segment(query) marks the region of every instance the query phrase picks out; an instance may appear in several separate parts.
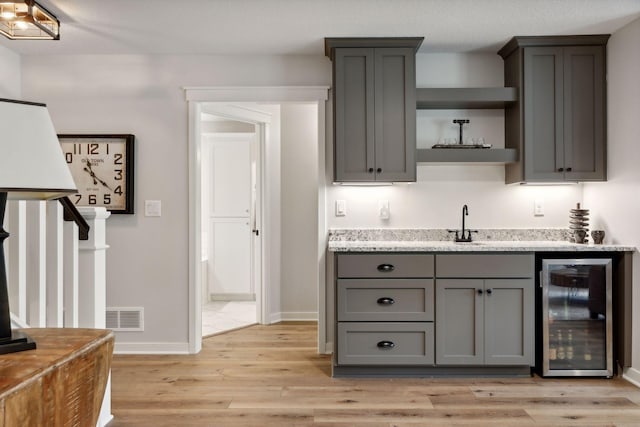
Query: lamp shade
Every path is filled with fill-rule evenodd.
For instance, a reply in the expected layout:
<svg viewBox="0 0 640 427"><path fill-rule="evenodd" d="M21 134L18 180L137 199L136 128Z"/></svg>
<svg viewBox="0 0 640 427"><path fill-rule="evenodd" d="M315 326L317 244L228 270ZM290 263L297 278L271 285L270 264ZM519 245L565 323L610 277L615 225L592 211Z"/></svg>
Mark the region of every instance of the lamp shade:
<svg viewBox="0 0 640 427"><path fill-rule="evenodd" d="M6 192L9 199L53 199L77 192L75 183L67 165L48 111L46 105L12 100L0 99L0 192Z"/></svg>

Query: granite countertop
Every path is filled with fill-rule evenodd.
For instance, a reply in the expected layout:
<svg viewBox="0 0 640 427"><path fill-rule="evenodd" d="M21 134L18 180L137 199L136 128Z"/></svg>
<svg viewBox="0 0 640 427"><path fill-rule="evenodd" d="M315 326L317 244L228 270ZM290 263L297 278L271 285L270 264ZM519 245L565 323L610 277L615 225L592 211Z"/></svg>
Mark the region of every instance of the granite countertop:
<svg viewBox="0 0 640 427"><path fill-rule="evenodd" d="M592 243L584 244L577 244L569 241L569 232L564 229L505 229L481 230L473 235L474 241L470 243L454 243L447 230L429 229L331 229L328 247L329 251L336 252L550 252L555 251L574 252L591 252L636 251L634 246L605 243L597 245Z"/></svg>

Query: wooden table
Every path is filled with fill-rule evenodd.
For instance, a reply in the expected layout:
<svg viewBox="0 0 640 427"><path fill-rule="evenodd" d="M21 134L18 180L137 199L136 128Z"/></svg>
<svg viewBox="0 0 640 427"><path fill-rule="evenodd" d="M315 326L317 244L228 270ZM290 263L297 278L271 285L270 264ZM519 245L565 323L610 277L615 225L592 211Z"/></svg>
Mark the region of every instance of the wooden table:
<svg viewBox="0 0 640 427"><path fill-rule="evenodd" d="M0 356L0 427L31 426L86 426L95 427L99 414L110 369L113 350L114 339L113 332L105 330L69 328L24 329L37 343L37 349Z"/></svg>

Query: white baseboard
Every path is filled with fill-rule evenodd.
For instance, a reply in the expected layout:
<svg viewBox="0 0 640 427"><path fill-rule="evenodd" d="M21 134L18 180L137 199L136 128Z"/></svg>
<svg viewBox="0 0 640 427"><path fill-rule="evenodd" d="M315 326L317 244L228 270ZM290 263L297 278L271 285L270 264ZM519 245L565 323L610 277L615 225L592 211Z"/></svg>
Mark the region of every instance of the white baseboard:
<svg viewBox="0 0 640 427"><path fill-rule="evenodd" d="M325 345L324 352L321 353L323 354L332 354L333 352L333 343L331 342L326 342Z"/></svg>
<svg viewBox="0 0 640 427"><path fill-rule="evenodd" d="M114 348L114 354L189 354L189 346L187 342L182 343L162 342L117 342L117 339Z"/></svg>
<svg viewBox="0 0 640 427"><path fill-rule="evenodd" d="M634 385L640 388L640 371L636 369L632 368L626 368L623 373L623 378Z"/></svg>
<svg viewBox="0 0 640 427"><path fill-rule="evenodd" d="M277 313L273 313L269 318L269 323L276 323L284 321L318 321L318 312L279 312Z"/></svg>

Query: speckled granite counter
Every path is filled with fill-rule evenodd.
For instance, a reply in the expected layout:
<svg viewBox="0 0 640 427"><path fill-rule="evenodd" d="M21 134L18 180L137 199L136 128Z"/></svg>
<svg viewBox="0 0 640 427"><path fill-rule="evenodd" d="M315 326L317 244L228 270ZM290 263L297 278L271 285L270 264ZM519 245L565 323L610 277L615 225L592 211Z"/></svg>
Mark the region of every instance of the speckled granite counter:
<svg viewBox="0 0 640 427"><path fill-rule="evenodd" d="M477 234L473 234L474 241L470 243L455 243L447 230L433 229L331 229L328 247L329 251L336 252L554 252L589 252L636 251L635 247L627 245L609 244L595 245L591 243L587 244L579 244L568 242L569 232L565 229L491 229L479 230Z"/></svg>

